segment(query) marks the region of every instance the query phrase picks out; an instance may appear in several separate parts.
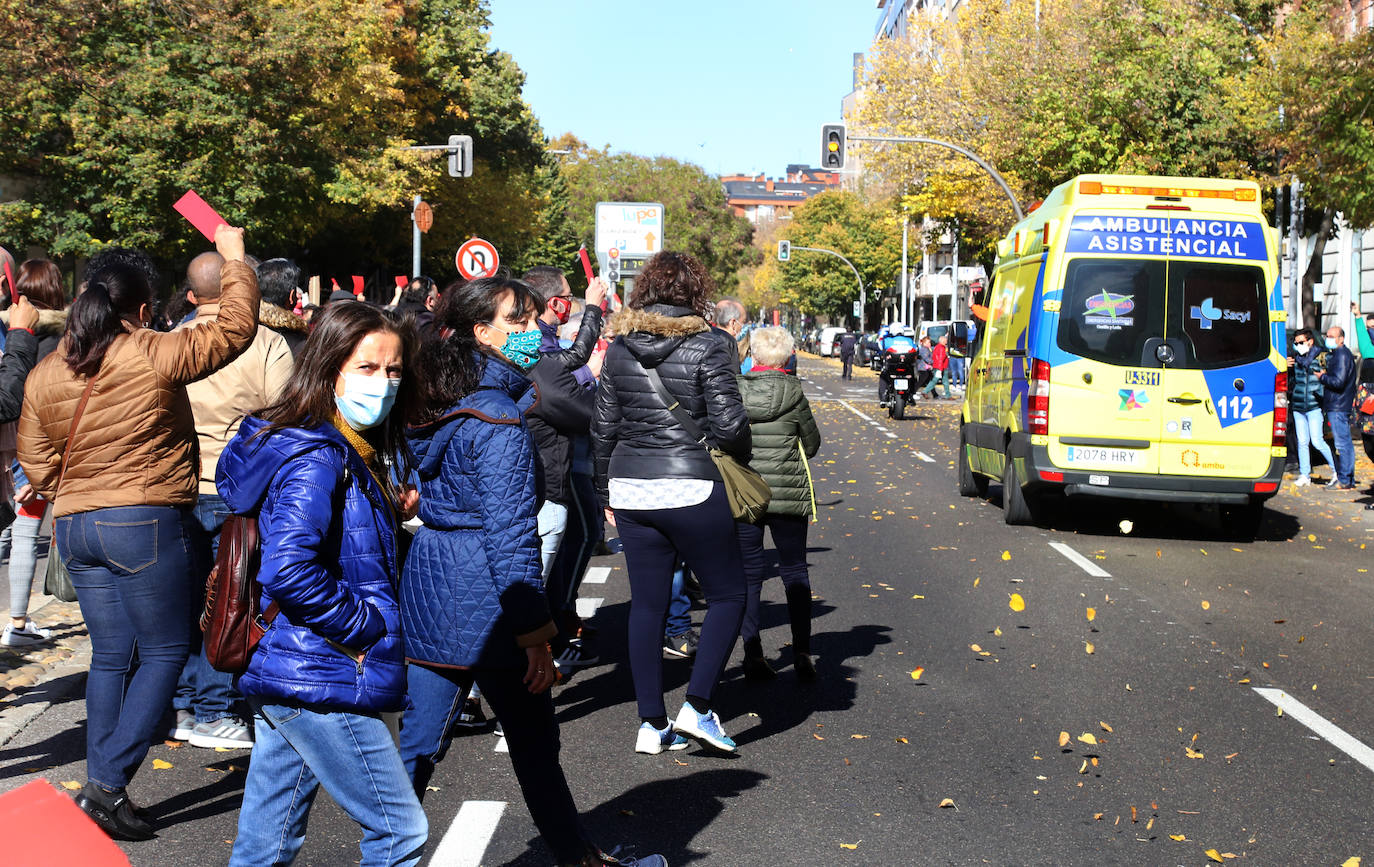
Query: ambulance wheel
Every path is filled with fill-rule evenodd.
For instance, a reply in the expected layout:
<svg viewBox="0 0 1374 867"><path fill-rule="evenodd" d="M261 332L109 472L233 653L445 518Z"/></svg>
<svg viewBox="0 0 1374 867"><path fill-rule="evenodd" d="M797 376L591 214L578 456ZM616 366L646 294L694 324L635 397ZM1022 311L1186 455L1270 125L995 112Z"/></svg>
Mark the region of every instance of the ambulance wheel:
<svg viewBox="0 0 1374 867"><path fill-rule="evenodd" d="M894 391L889 408L889 416L898 421L904 420L907 398L905 394Z"/></svg>
<svg viewBox="0 0 1374 867"><path fill-rule="evenodd" d="M1035 500L1027 496L1021 486L1021 482L1016 471L1014 460L1008 455L1003 480L1003 503L1005 523L1009 525L1031 525L1035 523Z"/></svg>
<svg viewBox="0 0 1374 867"><path fill-rule="evenodd" d="M986 497L988 482L987 477L974 472L969 458L965 432L961 427L960 438L958 475L960 495L966 497Z"/></svg>
<svg viewBox="0 0 1374 867"><path fill-rule="evenodd" d="M1254 500L1242 505L1221 505L1220 510L1220 520L1222 531L1238 541L1253 541L1257 535L1262 522L1264 509L1262 500Z"/></svg>

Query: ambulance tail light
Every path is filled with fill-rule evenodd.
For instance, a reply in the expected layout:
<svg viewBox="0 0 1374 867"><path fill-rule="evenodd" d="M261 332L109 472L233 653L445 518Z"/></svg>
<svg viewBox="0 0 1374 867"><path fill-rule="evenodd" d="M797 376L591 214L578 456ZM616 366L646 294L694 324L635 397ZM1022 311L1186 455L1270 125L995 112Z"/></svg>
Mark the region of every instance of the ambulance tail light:
<svg viewBox="0 0 1374 867"><path fill-rule="evenodd" d="M1027 398L1028 402L1028 427L1030 435L1048 435L1050 399L1050 366L1047 361L1032 359L1031 376Z"/></svg>
<svg viewBox="0 0 1374 867"><path fill-rule="evenodd" d="M1287 372L1279 372L1275 374L1274 387L1274 405L1271 446L1276 447L1285 447L1289 420L1289 411L1287 389Z"/></svg>

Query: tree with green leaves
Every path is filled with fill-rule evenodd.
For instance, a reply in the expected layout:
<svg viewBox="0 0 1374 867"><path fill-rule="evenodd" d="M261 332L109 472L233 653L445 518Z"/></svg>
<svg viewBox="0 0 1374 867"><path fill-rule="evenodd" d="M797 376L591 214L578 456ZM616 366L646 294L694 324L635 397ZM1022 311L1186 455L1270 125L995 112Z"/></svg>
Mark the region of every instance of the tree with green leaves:
<svg viewBox="0 0 1374 867"><path fill-rule="evenodd" d="M595 203L603 201L661 202L664 207L663 248L688 253L701 261L716 284L719 295L731 295L738 289L740 268L759 262L759 253L751 244L753 229L747 219L734 214L727 204L722 184L698 166L662 156L650 157L624 153L612 153L608 147L597 150L568 134L554 142L553 149L570 151L561 165L568 191L568 218L577 237L594 250Z"/></svg>
<svg viewBox="0 0 1374 867"><path fill-rule="evenodd" d="M57 0L37 4L0 0L0 135L9 145L0 154L0 174L23 180L23 198L0 204L0 238L45 246L52 254L85 256L112 242L143 247L165 262L180 260L204 244L170 207L187 188L195 188L229 221L245 226L255 253L292 255L338 274L358 273L369 264L390 263L399 270L409 261L409 202L419 192L435 207L435 227L425 242L438 275L453 273L452 251L467 235L482 234L516 266L567 254L571 236L563 226L557 169L547 156L538 123L521 97L523 74L508 55L489 49L487 0L180 0L176 2ZM404 150L411 143L444 143L453 132L473 135L478 164L472 178L449 179L439 155Z"/></svg>

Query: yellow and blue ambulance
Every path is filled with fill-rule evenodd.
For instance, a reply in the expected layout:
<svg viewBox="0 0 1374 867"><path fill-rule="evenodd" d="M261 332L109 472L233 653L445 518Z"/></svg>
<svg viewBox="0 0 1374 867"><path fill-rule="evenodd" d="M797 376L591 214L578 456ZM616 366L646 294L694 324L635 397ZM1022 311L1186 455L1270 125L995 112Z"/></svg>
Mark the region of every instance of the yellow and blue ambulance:
<svg viewBox="0 0 1374 867"><path fill-rule="evenodd" d="M962 407L959 483L963 496L985 496L989 479L1002 482L1007 523L1034 523L1056 496L1219 504L1231 529L1253 535L1265 500L1277 492L1282 476L1287 428L1285 321L1277 260L1278 234L1263 217L1257 184L1243 181L1146 176L1083 175L1059 186L999 243L996 273L980 302L988 308Z"/></svg>

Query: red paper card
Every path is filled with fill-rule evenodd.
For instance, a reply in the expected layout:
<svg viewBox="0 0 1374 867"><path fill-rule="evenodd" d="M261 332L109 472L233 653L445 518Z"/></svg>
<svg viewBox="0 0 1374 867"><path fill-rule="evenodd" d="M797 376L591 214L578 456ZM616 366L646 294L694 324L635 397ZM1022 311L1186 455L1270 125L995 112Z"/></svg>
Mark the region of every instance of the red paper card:
<svg viewBox="0 0 1374 867"><path fill-rule="evenodd" d="M4 292L0 293L0 297L7 295L14 298L15 284L14 277L8 259L4 260L4 272L6 280L6 284Z"/></svg>
<svg viewBox="0 0 1374 867"><path fill-rule="evenodd" d="M594 274L585 245L581 245L578 251L578 255L586 278L589 284L594 278Z"/></svg>
<svg viewBox="0 0 1374 867"><path fill-rule="evenodd" d="M195 192L191 189L174 204L174 209L186 219L209 240L213 243L215 233L219 225L229 225L218 213Z"/></svg>
<svg viewBox="0 0 1374 867"><path fill-rule="evenodd" d="M362 295L364 291L365 280L363 276L357 275L352 275L353 293L356 295Z"/></svg>
<svg viewBox="0 0 1374 867"><path fill-rule="evenodd" d="M397 288L405 289L409 284L409 277L402 275L398 275L393 278Z"/></svg>
<svg viewBox="0 0 1374 867"><path fill-rule="evenodd" d="M336 279L331 278L332 290L337 291L341 289L341 288Z"/></svg>

